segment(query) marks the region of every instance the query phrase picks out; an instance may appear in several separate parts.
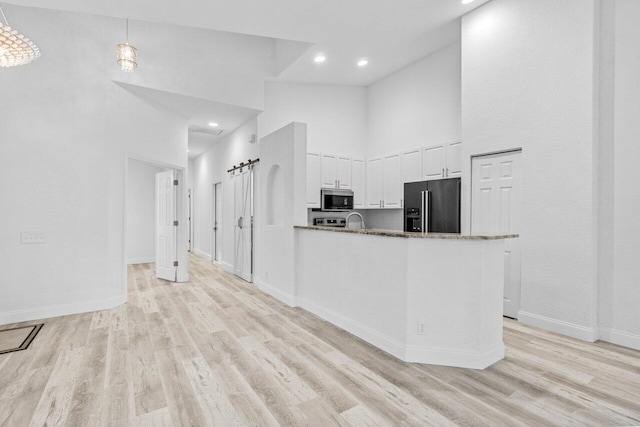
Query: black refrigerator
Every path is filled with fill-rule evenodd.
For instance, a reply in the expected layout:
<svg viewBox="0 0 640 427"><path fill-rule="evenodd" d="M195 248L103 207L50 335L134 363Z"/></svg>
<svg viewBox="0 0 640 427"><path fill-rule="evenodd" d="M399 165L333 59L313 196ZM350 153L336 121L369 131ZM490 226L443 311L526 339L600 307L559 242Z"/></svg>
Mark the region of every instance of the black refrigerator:
<svg viewBox="0 0 640 427"><path fill-rule="evenodd" d="M460 233L461 179L457 178L406 183L404 185L404 196L405 210L404 231L413 232Z"/></svg>

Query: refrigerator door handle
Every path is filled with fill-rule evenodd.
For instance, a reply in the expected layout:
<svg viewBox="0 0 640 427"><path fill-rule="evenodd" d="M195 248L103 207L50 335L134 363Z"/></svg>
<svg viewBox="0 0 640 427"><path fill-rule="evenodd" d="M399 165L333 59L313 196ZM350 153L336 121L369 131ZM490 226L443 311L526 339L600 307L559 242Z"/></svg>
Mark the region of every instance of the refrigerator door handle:
<svg viewBox="0 0 640 427"><path fill-rule="evenodd" d="M428 232L429 216L429 191L422 191L422 207L421 205L422 213L421 217L422 221L421 226L421 230L424 234Z"/></svg>

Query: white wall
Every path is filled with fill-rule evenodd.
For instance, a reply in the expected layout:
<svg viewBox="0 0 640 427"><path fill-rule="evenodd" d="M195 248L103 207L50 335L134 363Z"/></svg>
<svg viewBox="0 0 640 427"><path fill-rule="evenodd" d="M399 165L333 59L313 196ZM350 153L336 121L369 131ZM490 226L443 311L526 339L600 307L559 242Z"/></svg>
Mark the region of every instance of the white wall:
<svg viewBox="0 0 640 427"><path fill-rule="evenodd" d="M44 56L30 65L2 70L0 113L0 157L2 161L0 191L4 203L0 225L0 251L4 266L0 289L0 324L109 307L126 301L124 238L125 152L130 152L157 162L186 167L187 126L184 120L147 104L107 79L108 70L114 67L114 44L110 36L115 33L112 21L99 17L8 6L7 11L16 27L28 29L28 35L39 44ZM45 232L47 242L43 244L20 245L20 232L30 230ZM51 31L61 27L65 31Z"/></svg>
<svg viewBox="0 0 640 427"><path fill-rule="evenodd" d="M323 152L360 158L365 158L367 136L366 101L366 88L360 87L266 82L265 87L265 110L258 118L259 137L267 135L293 122L306 123L308 151Z"/></svg>
<svg viewBox="0 0 640 427"><path fill-rule="evenodd" d="M614 332L632 334L635 348L640 349L640 285L640 265L637 258L640 253L640 226L637 213L640 212L640 192L635 187L640 181L640 169L637 164L640 159L640 122L637 117L640 110L640 87L637 82L640 75L640 26L640 10L637 1L621 0L615 2L616 12L616 27L615 124L615 224L614 269L615 287L614 291L612 328Z"/></svg>
<svg viewBox="0 0 640 427"><path fill-rule="evenodd" d="M126 198L127 210L126 260L128 264L146 263L155 262L155 237L156 229L155 224L156 220L155 197L155 174L163 171L164 169L149 163L133 159L128 159Z"/></svg>
<svg viewBox="0 0 640 427"><path fill-rule="evenodd" d="M523 151L523 215L520 241L522 254L522 292L520 320L587 339L597 338L595 308L597 293L597 259L595 163L597 159L594 106L596 78L594 74L594 2L581 0L523 2L510 0L493 0L462 18L462 55L463 231L468 231L470 222L470 156L521 147Z"/></svg>
<svg viewBox="0 0 640 427"><path fill-rule="evenodd" d="M194 234L194 252L209 259L213 256L212 250L213 204L213 184L222 182L223 201L222 216L222 222L220 231L222 238L222 265L229 270L234 264L234 192L233 183L226 171L234 165L259 157L260 151L259 144L252 144L248 142L251 135L256 133L256 119L252 119L224 138L216 143L208 150L194 160L193 185L194 210L193 214Z"/></svg>
<svg viewBox="0 0 640 427"><path fill-rule="evenodd" d="M640 26L640 8L635 0L619 0L614 2L602 2L601 69L602 84L601 111L602 118L599 180L600 186L600 257L599 320L601 337L615 343L640 349L640 312L637 307L640 302L640 266L637 261L640 250L640 226L637 220L637 213L640 209L640 192L634 187L640 180L640 170L637 163L640 158L640 124L637 119L640 108L640 87L637 82L640 75Z"/></svg>
<svg viewBox="0 0 640 427"><path fill-rule="evenodd" d="M258 209L256 224L257 243L256 250L257 255L255 281L261 289L292 306L296 306L296 262L297 258L294 225L307 225L306 196L306 125L299 123L292 123L260 139L260 155L259 184L256 194Z"/></svg>
<svg viewBox="0 0 640 427"><path fill-rule="evenodd" d="M368 158L386 154L460 139L461 81L461 62L460 41L449 46L408 66L369 86L367 91L368 101L368 133L367 152Z"/></svg>

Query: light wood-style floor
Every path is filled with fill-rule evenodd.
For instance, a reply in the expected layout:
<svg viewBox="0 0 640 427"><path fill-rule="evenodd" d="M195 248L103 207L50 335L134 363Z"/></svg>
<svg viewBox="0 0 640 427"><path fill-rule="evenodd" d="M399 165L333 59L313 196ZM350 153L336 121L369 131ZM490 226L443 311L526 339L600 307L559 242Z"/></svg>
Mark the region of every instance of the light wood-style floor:
<svg viewBox="0 0 640 427"><path fill-rule="evenodd" d="M604 343L590 344L505 321L506 359L483 371L404 363L300 309L291 309L201 258L191 257L191 283L175 284L155 279L151 264L129 267L129 303L112 310L49 319L28 350L0 356L0 426L54 425L85 426L101 425L198 426L267 425L355 426L498 425L640 425L640 352Z"/></svg>

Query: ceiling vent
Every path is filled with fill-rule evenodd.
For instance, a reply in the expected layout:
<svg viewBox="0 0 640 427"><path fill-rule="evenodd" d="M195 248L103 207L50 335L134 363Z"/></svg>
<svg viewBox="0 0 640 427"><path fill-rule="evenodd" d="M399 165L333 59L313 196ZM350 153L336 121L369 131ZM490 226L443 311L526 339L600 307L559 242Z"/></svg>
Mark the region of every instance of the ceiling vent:
<svg viewBox="0 0 640 427"><path fill-rule="evenodd" d="M225 131L222 129L214 128L210 127L206 127L194 125L190 125L192 126L189 126L189 132L199 133L204 134L215 136L217 136L223 133Z"/></svg>

